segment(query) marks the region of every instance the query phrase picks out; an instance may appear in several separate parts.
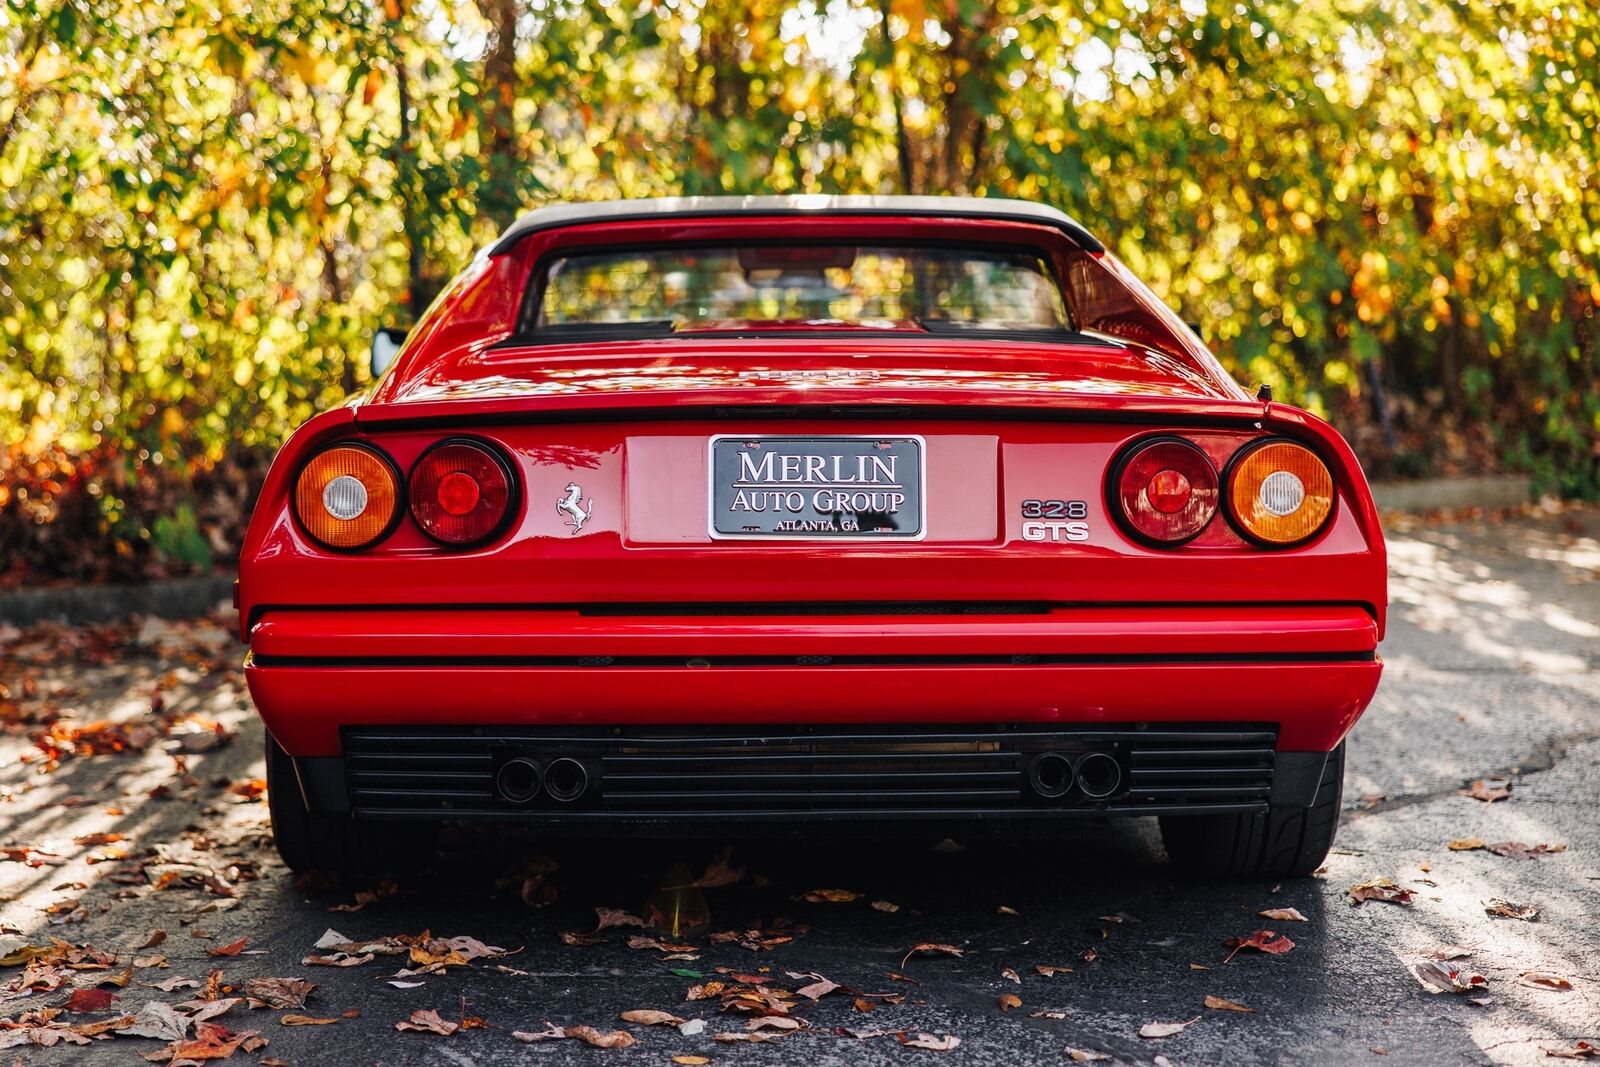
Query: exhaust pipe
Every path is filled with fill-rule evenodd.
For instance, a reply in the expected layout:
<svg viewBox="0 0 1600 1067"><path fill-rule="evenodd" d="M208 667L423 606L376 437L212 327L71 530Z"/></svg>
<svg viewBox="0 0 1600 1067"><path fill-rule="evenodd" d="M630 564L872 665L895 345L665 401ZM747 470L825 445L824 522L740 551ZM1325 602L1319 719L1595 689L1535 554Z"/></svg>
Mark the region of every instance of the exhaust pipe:
<svg viewBox="0 0 1600 1067"><path fill-rule="evenodd" d="M1028 781L1034 792L1042 798L1052 800L1061 798L1071 791L1074 781L1074 769L1070 760L1063 754L1056 752L1045 752L1035 757L1028 766Z"/></svg>
<svg viewBox="0 0 1600 1067"><path fill-rule="evenodd" d="M1076 784L1086 797L1097 800L1109 797L1120 788L1122 781L1122 771L1116 759L1108 753L1095 751L1086 754L1078 760L1076 771Z"/></svg>
<svg viewBox="0 0 1600 1067"><path fill-rule="evenodd" d="M499 798L513 803L524 804L534 799L540 791L543 784L544 775L537 763L525 757L516 757L505 762L495 774L494 783Z"/></svg>
<svg viewBox="0 0 1600 1067"><path fill-rule="evenodd" d="M582 762L568 757L563 757L551 761L546 768L544 779L546 791L553 800L562 803L571 803L580 799L589 789L589 772Z"/></svg>

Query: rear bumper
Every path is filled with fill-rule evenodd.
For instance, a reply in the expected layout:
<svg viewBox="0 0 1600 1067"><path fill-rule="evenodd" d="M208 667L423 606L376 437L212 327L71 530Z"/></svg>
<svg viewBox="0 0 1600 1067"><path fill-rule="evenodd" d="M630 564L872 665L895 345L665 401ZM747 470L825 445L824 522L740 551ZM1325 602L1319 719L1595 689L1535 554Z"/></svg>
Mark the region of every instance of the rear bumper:
<svg viewBox="0 0 1600 1067"><path fill-rule="evenodd" d="M1359 607L1047 607L998 609L992 614L722 614L459 609L268 610L253 623L246 675L256 704L277 742L295 757L340 757L342 729L359 727L716 726L984 724L1094 726L1194 723L1264 725L1274 730L1278 752L1328 753L1339 743L1371 700L1380 674L1374 619Z"/></svg>

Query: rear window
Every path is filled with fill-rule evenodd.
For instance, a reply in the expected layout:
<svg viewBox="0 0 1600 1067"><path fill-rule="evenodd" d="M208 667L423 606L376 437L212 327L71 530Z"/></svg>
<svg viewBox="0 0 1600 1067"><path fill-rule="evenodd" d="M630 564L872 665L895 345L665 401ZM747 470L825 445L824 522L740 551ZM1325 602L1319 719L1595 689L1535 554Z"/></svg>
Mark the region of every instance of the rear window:
<svg viewBox="0 0 1600 1067"><path fill-rule="evenodd" d="M704 248L673 247L577 254L552 259L538 283L533 329L563 333L589 326L604 334L606 326L663 333L795 327L943 331L1066 331L1071 328L1061 290L1043 258L1033 252L829 244L769 245Z"/></svg>

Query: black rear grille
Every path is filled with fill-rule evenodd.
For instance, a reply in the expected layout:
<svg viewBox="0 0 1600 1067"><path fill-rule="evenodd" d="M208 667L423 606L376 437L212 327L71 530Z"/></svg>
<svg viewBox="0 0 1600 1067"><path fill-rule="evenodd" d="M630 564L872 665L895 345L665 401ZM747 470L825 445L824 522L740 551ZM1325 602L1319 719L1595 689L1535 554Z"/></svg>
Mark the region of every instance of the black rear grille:
<svg viewBox="0 0 1600 1067"><path fill-rule="evenodd" d="M951 816L1110 815L1263 810L1271 789L1275 735L1273 729L1228 727L960 728L813 726L763 729L622 727L613 729L491 728L346 729L343 739L352 808L363 815L454 818L496 817L537 821L680 820L774 817L889 818ZM583 800L567 806L545 798L521 806L502 799L494 791L495 772L517 756L542 761L571 756L587 767L593 786ZM1122 771L1122 784L1105 799L1093 800L1076 791L1059 800L1046 800L1029 788L1028 765L1039 753L1058 752L1070 759L1092 751L1110 753Z"/></svg>

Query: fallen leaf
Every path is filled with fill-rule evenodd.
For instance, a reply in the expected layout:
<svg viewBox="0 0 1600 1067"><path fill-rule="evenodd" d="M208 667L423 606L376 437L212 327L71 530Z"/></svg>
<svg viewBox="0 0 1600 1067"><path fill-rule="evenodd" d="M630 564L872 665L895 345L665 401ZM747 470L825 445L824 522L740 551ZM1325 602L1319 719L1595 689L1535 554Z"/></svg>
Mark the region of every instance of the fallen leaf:
<svg viewBox="0 0 1600 1067"><path fill-rule="evenodd" d="M749 1020L746 1024L746 1031L757 1031L765 1029L770 1029L789 1032L804 1028L804 1024L801 1020L787 1016L763 1016Z"/></svg>
<svg viewBox="0 0 1600 1067"><path fill-rule="evenodd" d="M848 903L859 899L864 895L858 892L842 889L814 889L800 896L799 900L810 903Z"/></svg>
<svg viewBox="0 0 1600 1067"><path fill-rule="evenodd" d="M206 955L210 957L231 957L238 956L250 940L249 936L244 936L228 944L207 950Z"/></svg>
<svg viewBox="0 0 1600 1067"><path fill-rule="evenodd" d="M338 1017L327 1017L321 1018L295 1014L286 1014L280 1018L280 1024L284 1026L316 1026L333 1024L340 1021ZM396 1028L413 1029L415 1028L404 1024L397 1024ZM444 1033L448 1037L448 1030Z"/></svg>
<svg viewBox="0 0 1600 1067"><path fill-rule="evenodd" d="M1552 972L1538 971L1525 971L1520 974L1518 980L1520 984L1532 987L1557 991L1572 991L1574 987L1571 981L1566 977Z"/></svg>
<svg viewBox="0 0 1600 1067"><path fill-rule="evenodd" d="M1412 891L1398 887L1392 880L1386 877L1376 877L1350 887L1347 891L1347 899L1353 905L1359 905L1366 901L1386 902L1402 905L1410 905L1415 897Z"/></svg>
<svg viewBox="0 0 1600 1067"><path fill-rule="evenodd" d="M1484 845L1486 850L1500 856L1520 860L1532 860L1539 856L1564 852L1567 847L1563 844L1543 844L1529 845L1518 842L1501 842Z"/></svg>
<svg viewBox="0 0 1600 1067"><path fill-rule="evenodd" d="M1034 967L1036 972L1042 976L1049 977L1053 977L1058 974L1067 973L1073 973L1073 968L1066 966L1047 965L1039 964Z"/></svg>
<svg viewBox="0 0 1600 1067"><path fill-rule="evenodd" d="M302 965L309 966L321 966L348 967L357 966L372 962L376 957L372 954L352 955L348 953L340 952L327 955L313 955L305 957L301 960Z"/></svg>
<svg viewBox="0 0 1600 1067"><path fill-rule="evenodd" d="M1212 970L1210 966L1194 962L1190 962L1188 965L1192 971L1207 971Z"/></svg>
<svg viewBox="0 0 1600 1067"><path fill-rule="evenodd" d="M450 1036L461 1028L461 1024L443 1019L435 1009L417 1009L412 1012L408 1020L395 1023L394 1027L397 1031L430 1033L442 1036Z"/></svg>
<svg viewBox="0 0 1600 1067"><path fill-rule="evenodd" d="M1273 921L1283 922L1288 921L1304 922L1308 921L1306 917L1296 909L1291 907L1273 908L1259 911L1258 915Z"/></svg>
<svg viewBox="0 0 1600 1067"><path fill-rule="evenodd" d="M1467 947L1454 945L1439 945L1422 951L1418 955L1422 958L1434 960L1445 961L1466 958L1471 956L1475 949Z"/></svg>
<svg viewBox="0 0 1600 1067"><path fill-rule="evenodd" d="M934 1051L951 1051L960 1045L960 1038L952 1034L940 1036L924 1033L919 1033L914 1035L900 1035L899 1040L902 1045L915 1048Z"/></svg>
<svg viewBox="0 0 1600 1067"><path fill-rule="evenodd" d="M559 939L565 944L572 947L590 947L607 941L607 937L594 933L585 934L572 931L564 931L559 933Z"/></svg>
<svg viewBox="0 0 1600 1067"><path fill-rule="evenodd" d="M1485 842L1480 838L1473 837L1471 838L1453 839L1448 844L1448 849L1452 851L1470 851L1485 848Z"/></svg>
<svg viewBox="0 0 1600 1067"><path fill-rule="evenodd" d="M1557 1048L1542 1047L1542 1051L1547 1056L1558 1058L1577 1059L1600 1058L1600 1047L1587 1041L1580 1040L1569 1046Z"/></svg>
<svg viewBox="0 0 1600 1067"><path fill-rule="evenodd" d="M1537 920L1540 913L1538 907L1531 904L1521 904L1501 898L1493 898L1485 903L1485 911L1488 916L1509 918L1532 922Z"/></svg>
<svg viewBox="0 0 1600 1067"><path fill-rule="evenodd" d="M1113 1058L1107 1054L1096 1051L1080 1049L1068 1046L1064 1050L1071 1062L1096 1062L1109 1060Z"/></svg>
<svg viewBox="0 0 1600 1067"><path fill-rule="evenodd" d="M1004 905L999 905L996 910L998 914L1014 917L1020 917L1020 913L1014 908Z"/></svg>
<svg viewBox="0 0 1600 1067"><path fill-rule="evenodd" d="M128 1024L117 1028L116 1032L130 1036L140 1036L170 1042L180 1041L184 1038L192 1021L178 1012L170 1005L162 1002L151 1001L139 1010Z"/></svg>
<svg viewBox="0 0 1600 1067"><path fill-rule="evenodd" d="M777 1040L785 1035L762 1032L724 1032L713 1035L713 1041L724 1043L761 1043Z"/></svg>
<svg viewBox="0 0 1600 1067"><path fill-rule="evenodd" d="M809 983L795 990L796 995L814 1001L840 988L839 984L816 973L808 973L804 974L788 971L789 977L802 980L811 979Z"/></svg>
<svg viewBox="0 0 1600 1067"><path fill-rule="evenodd" d="M1506 799L1510 796L1512 786L1509 779L1502 777L1490 777L1492 778L1475 780L1465 789L1458 791L1460 795L1488 803Z"/></svg>
<svg viewBox="0 0 1600 1067"><path fill-rule="evenodd" d="M1079 957L1086 962L1094 962L1098 957L1098 951L1092 947L1084 950Z"/></svg>
<svg viewBox="0 0 1600 1067"><path fill-rule="evenodd" d="M150 983L148 987L162 990L167 993L180 988L199 988L202 984L197 980L181 976L175 976L161 982Z"/></svg>
<svg viewBox="0 0 1600 1067"><path fill-rule="evenodd" d="M1417 960L1407 964L1409 970L1423 987L1433 993L1464 993L1480 991L1486 987L1488 981L1483 975L1452 965L1449 961L1431 960Z"/></svg>
<svg viewBox="0 0 1600 1067"><path fill-rule="evenodd" d="M873 910L886 913L894 913L900 911L900 906L885 900L876 900L869 903Z"/></svg>
<svg viewBox="0 0 1600 1067"><path fill-rule="evenodd" d="M958 957L963 957L964 949L949 944L937 943L920 943L913 946L903 958L900 966L903 968L912 955L942 955Z"/></svg>
<svg viewBox="0 0 1600 1067"><path fill-rule="evenodd" d="M1243 1005L1236 1002L1212 995L1206 995L1204 999L1205 1006L1212 1009L1246 1013L1254 1013L1255 1009Z"/></svg>
<svg viewBox="0 0 1600 1067"><path fill-rule="evenodd" d="M685 1001L694 1001L714 998L721 995L725 988L725 983L720 981L709 981L704 983L691 986L686 993Z"/></svg>
<svg viewBox="0 0 1600 1067"><path fill-rule="evenodd" d="M75 990L63 1006L66 1011L78 1013L87 1013L104 1012L112 1009L114 1002L119 999L118 995L107 990L95 988L80 988Z"/></svg>
<svg viewBox="0 0 1600 1067"><path fill-rule="evenodd" d="M878 1006L876 1003L862 997L856 997L853 1001L853 1007L855 1011L862 1013L869 1013L877 1010Z"/></svg>
<svg viewBox="0 0 1600 1067"><path fill-rule="evenodd" d="M1007 1013L1013 1009L1021 1007L1023 1002L1020 997L1015 994L1007 992L1001 995L998 999L998 1004L1002 1013Z"/></svg>
<svg viewBox="0 0 1600 1067"><path fill-rule="evenodd" d="M1156 1022L1147 1023L1140 1028L1139 1037L1146 1039L1158 1039L1175 1035L1199 1020L1200 1016L1183 1022L1166 1023Z"/></svg>
<svg viewBox="0 0 1600 1067"><path fill-rule="evenodd" d="M670 1058L672 1063L680 1065L680 1067L703 1067L712 1063L710 1059L706 1057L697 1055L675 1055Z"/></svg>
<svg viewBox="0 0 1600 1067"><path fill-rule="evenodd" d="M636 1039L629 1033L621 1030L605 1032L599 1031L592 1027L582 1025L567 1027L557 1027L547 1022L544 1031L514 1031L512 1037L527 1044L547 1040L577 1039L596 1047L626 1049L636 1044Z"/></svg>
<svg viewBox="0 0 1600 1067"><path fill-rule="evenodd" d="M259 1037L256 1031L247 1031L236 1034L220 1024L201 1022L196 1024L195 1039L175 1041L163 1049L146 1055L146 1060L175 1062L211 1059L226 1059L236 1050Z"/></svg>
<svg viewBox="0 0 1600 1067"><path fill-rule="evenodd" d="M736 884L743 879L745 872L744 867L734 867L731 863L732 846L729 846L711 860L702 876L691 883L689 887L698 889L719 888Z"/></svg>
<svg viewBox="0 0 1600 1067"><path fill-rule="evenodd" d="M76 845L88 847L106 845L125 840L125 835L120 833L96 832L75 837L73 840Z"/></svg>
<svg viewBox="0 0 1600 1067"><path fill-rule="evenodd" d="M659 939L649 937L645 935L635 935L628 938L627 944L629 948L642 950L647 949L673 954L692 954L697 946L690 944L676 944L664 942ZM697 958L691 955L687 958Z"/></svg>
<svg viewBox="0 0 1600 1067"><path fill-rule="evenodd" d="M597 924L595 932L613 927L630 926L645 927L645 922L640 918L620 909L597 907L595 911L597 916Z"/></svg>
<svg viewBox="0 0 1600 1067"><path fill-rule="evenodd" d="M268 977L245 980L242 992L251 1002L251 1008L263 1007L279 1010L297 1009L303 1007L308 996L318 988L318 984L301 979Z"/></svg>
<svg viewBox="0 0 1600 1067"><path fill-rule="evenodd" d="M651 1009L634 1009L620 1013L623 1021L640 1025L663 1025L680 1026L685 1020L668 1012Z"/></svg>
<svg viewBox="0 0 1600 1067"><path fill-rule="evenodd" d="M1258 930L1246 938L1228 938L1225 945L1232 950L1223 962L1228 962L1241 950L1250 949L1274 955L1281 955L1291 951L1296 944L1286 936L1278 934L1270 930Z"/></svg>

